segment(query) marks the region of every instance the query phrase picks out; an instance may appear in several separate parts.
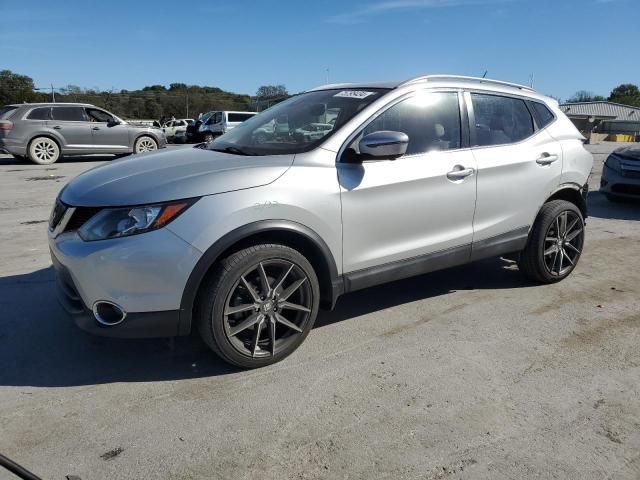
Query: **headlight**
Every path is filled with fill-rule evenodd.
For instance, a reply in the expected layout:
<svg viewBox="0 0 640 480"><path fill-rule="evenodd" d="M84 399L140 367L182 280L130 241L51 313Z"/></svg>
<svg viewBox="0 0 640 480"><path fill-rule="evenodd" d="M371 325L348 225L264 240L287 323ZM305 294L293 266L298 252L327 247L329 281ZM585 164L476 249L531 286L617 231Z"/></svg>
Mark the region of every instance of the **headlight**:
<svg viewBox="0 0 640 480"><path fill-rule="evenodd" d="M86 241L91 241L123 237L143 233L161 228L175 219L198 199L189 199L159 204L122 208L111 208L102 210L85 223L78 231L79 236Z"/></svg>
<svg viewBox="0 0 640 480"><path fill-rule="evenodd" d="M610 155L605 162L605 166L615 171L619 171L621 170L620 161L618 157L614 155Z"/></svg>

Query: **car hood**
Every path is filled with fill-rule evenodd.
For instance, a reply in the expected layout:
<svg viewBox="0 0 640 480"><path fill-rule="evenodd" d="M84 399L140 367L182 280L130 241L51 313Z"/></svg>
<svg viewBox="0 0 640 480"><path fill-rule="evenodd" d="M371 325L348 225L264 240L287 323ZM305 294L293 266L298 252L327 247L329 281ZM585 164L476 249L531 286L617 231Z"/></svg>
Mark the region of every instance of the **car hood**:
<svg viewBox="0 0 640 480"><path fill-rule="evenodd" d="M273 182L289 168L293 161L294 155L262 156L241 156L197 148L185 148L179 149L165 150L123 158L89 170L72 180L62 191L60 198L67 205L96 207L141 205L185 198L196 197L262 186Z"/></svg>
<svg viewBox="0 0 640 480"><path fill-rule="evenodd" d="M634 146L630 146L628 147L624 147L617 149L614 153L619 156L634 160L640 160L640 147Z"/></svg>

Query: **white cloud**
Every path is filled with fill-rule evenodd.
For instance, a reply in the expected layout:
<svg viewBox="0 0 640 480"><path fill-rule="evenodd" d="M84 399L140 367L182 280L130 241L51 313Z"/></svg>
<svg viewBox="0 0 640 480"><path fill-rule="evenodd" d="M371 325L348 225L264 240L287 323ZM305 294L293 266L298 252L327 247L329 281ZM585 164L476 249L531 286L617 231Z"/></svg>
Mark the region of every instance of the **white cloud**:
<svg viewBox="0 0 640 480"><path fill-rule="evenodd" d="M327 18L327 21L331 23L348 24L361 23L368 17L375 15L396 11L423 9L431 9L469 5L496 3L501 3L509 0L387 0L383 1L379 1L368 6L363 6L362 8L337 14Z"/></svg>

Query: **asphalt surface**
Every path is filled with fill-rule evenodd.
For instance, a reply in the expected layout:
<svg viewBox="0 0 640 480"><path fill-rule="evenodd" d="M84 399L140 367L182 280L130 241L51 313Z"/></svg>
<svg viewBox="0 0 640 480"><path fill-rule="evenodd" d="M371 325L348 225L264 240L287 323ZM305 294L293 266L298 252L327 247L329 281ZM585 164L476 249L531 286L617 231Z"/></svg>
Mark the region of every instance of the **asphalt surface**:
<svg viewBox="0 0 640 480"><path fill-rule="evenodd" d="M589 146L596 154L585 249L581 261L571 277L557 285L537 286L526 281L511 262L496 259L365 290L341 298L334 312L320 314L315 328L297 353L277 365L254 371L241 371L225 365L196 338L169 340L121 340L93 337L76 329L56 302L46 238L46 221L56 193L72 177L108 159L96 157L69 160L47 167L18 162L5 155L0 161L0 451L48 480L75 474L83 479L293 479L356 478L421 479L462 478L483 479L524 478L640 479L640 204L609 204L597 191L603 158L616 144ZM15 478L2 471L0 478Z"/></svg>

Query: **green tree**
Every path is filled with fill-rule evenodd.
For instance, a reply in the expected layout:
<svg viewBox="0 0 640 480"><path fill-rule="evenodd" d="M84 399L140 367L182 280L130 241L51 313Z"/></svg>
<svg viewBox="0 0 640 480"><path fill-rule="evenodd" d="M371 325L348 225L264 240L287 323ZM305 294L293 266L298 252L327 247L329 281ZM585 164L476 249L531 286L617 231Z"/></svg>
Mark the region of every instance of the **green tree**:
<svg viewBox="0 0 640 480"><path fill-rule="evenodd" d="M636 106L640 106L640 90L637 85L631 84L622 84L617 87L613 89L609 98L609 101L628 105Z"/></svg>
<svg viewBox="0 0 640 480"><path fill-rule="evenodd" d="M34 84L32 78L15 73L9 70L2 70L0 73L0 106L12 103L30 102L36 97L34 90Z"/></svg>
<svg viewBox="0 0 640 480"><path fill-rule="evenodd" d="M571 97L566 101L569 103L591 102L596 101L602 101L606 100L604 96L597 95L592 92L584 90L579 90Z"/></svg>
<svg viewBox="0 0 640 480"><path fill-rule="evenodd" d="M288 96L288 91L284 85L264 85L259 87L256 93L257 100L264 100L271 99Z"/></svg>

